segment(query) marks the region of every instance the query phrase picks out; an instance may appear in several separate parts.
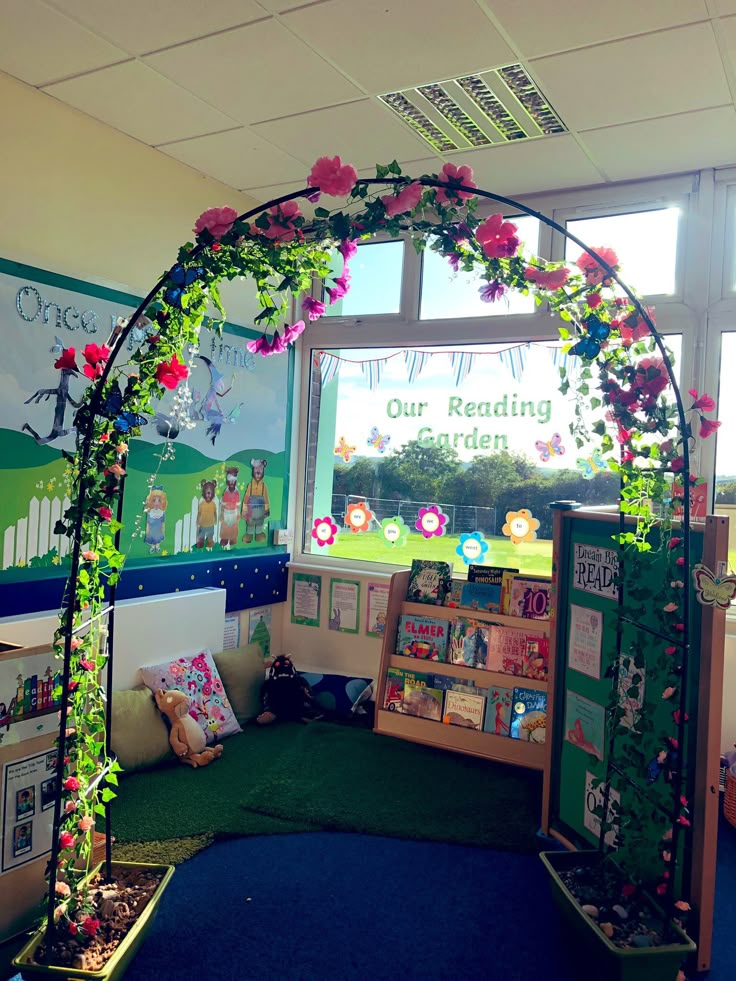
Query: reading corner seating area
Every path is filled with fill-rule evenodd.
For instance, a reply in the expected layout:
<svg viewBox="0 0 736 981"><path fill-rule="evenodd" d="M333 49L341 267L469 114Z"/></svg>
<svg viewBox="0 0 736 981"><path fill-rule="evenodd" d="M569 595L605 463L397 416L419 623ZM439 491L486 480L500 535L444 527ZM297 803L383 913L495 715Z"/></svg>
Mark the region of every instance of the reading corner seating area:
<svg viewBox="0 0 736 981"><path fill-rule="evenodd" d="M295 981L472 977L525 981L534 971L553 981L736 981L732 936L736 902L736 397L727 372L736 354L736 5L733 0L618 5L470 0L249 0L195 5L189 0L6 0L0 34L3 220L0 224L0 486L0 981L58 978L151 981L176 975Z"/></svg>

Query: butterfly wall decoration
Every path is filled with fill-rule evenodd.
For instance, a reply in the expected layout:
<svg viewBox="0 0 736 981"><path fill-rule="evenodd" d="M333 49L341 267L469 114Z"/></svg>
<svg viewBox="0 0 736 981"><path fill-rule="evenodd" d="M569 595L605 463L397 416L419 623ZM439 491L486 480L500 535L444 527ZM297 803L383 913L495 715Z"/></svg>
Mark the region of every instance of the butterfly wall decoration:
<svg viewBox="0 0 736 981"><path fill-rule="evenodd" d="M345 463L349 463L353 454L356 452L356 445L349 445L344 437L340 437L338 444L334 448L334 455L342 457Z"/></svg>
<svg viewBox="0 0 736 981"><path fill-rule="evenodd" d="M596 474L607 469L605 461L603 459L599 450L596 447L588 457L581 457L577 458L576 463L577 467L582 471L583 478L587 480L593 479Z"/></svg>
<svg viewBox="0 0 736 981"><path fill-rule="evenodd" d="M167 279L172 285L165 290L164 298L169 304L181 308L183 295L187 287L191 285L204 274L204 267L198 266L186 268L182 264L177 264L171 270Z"/></svg>
<svg viewBox="0 0 736 981"><path fill-rule="evenodd" d="M391 437L388 435L382 435L379 430L375 425L371 430L367 440L367 444L375 449L380 453L384 453Z"/></svg>
<svg viewBox="0 0 736 981"><path fill-rule="evenodd" d="M579 339L575 345L570 349L569 354L594 359L599 353L603 343L610 337L611 326L593 315L583 322L588 333Z"/></svg>
<svg viewBox="0 0 736 981"><path fill-rule="evenodd" d="M703 605L712 606L722 610L728 610L736 594L736 575L726 574L725 567L716 575L702 563L697 563L693 569L693 577L697 601Z"/></svg>
<svg viewBox="0 0 736 981"><path fill-rule="evenodd" d="M554 433L549 441L536 440L535 445L535 449L539 452L541 461L545 462L555 455L561 456L566 452L565 448L562 444L562 438L560 433Z"/></svg>
<svg viewBox="0 0 736 981"><path fill-rule="evenodd" d="M112 420L114 428L119 432L125 434L136 428L147 424L147 419L142 415L124 410L124 396L118 382L112 382L100 407L100 414Z"/></svg>

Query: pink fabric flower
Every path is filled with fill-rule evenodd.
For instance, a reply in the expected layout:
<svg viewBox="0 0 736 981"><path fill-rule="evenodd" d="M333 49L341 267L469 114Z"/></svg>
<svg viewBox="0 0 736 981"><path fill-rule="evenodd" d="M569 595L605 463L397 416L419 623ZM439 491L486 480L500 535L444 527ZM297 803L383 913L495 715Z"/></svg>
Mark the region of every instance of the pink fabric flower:
<svg viewBox="0 0 736 981"><path fill-rule="evenodd" d="M98 561L99 557L98 553L93 550L87 550L82 553L82 558L86 561L90 562L94 562Z"/></svg>
<svg viewBox="0 0 736 981"><path fill-rule="evenodd" d="M341 254L345 262L347 262L358 252L358 247L355 241L350 239L346 239L341 241L340 245L338 246L338 250Z"/></svg>
<svg viewBox="0 0 736 981"><path fill-rule="evenodd" d="M337 197L344 197L348 195L355 185L357 178L357 172L352 165L342 163L339 155L332 158L325 156L318 159L313 166L307 180L310 187L315 187L327 195Z"/></svg>
<svg viewBox="0 0 736 981"><path fill-rule="evenodd" d="M671 613L678 610L678 604L674 603L675 602L670 602L663 607L663 611L667 613Z"/></svg>
<svg viewBox="0 0 736 981"><path fill-rule="evenodd" d="M635 383L636 387L647 395L655 398L668 387L669 381L666 368L663 359L659 357L646 357L639 361L636 368Z"/></svg>
<svg viewBox="0 0 736 981"><path fill-rule="evenodd" d="M584 251L576 261L577 267L583 272L587 285L610 284L611 280L610 276L593 256ZM618 266L618 257L613 249L606 247L596 247L594 251L616 271Z"/></svg>
<svg viewBox="0 0 736 981"><path fill-rule="evenodd" d="M449 161L443 167L438 176L439 181L448 185L448 189L437 188L435 198L437 203L444 204L455 203L456 199L462 201L473 197L472 192L455 190L458 184L473 188L477 187L474 181L472 168L466 165L457 166Z"/></svg>
<svg viewBox="0 0 736 981"><path fill-rule="evenodd" d="M635 310L623 320L621 327L621 337L625 346L630 346L630 344L641 340L651 333L648 323L641 317L637 310ZM654 308L646 307L645 309L652 322L656 324L654 313Z"/></svg>
<svg viewBox="0 0 736 981"><path fill-rule="evenodd" d="M699 410L705 412L712 412L715 408L715 401L708 395L704 393L703 395L699 396L697 389L693 388L688 390L694 401L690 409Z"/></svg>
<svg viewBox="0 0 736 981"><path fill-rule="evenodd" d="M325 304L321 301L315 299L312 297L306 296L302 304L302 308L310 321L315 321L324 315L326 308Z"/></svg>
<svg viewBox="0 0 736 981"><path fill-rule="evenodd" d="M672 460L670 464L670 468L672 472L676 473L680 471L684 468L684 457L678 456Z"/></svg>
<svg viewBox="0 0 736 981"><path fill-rule="evenodd" d="M64 780L62 785L63 789L71 792L75 792L79 790L80 786L80 783L77 777L69 776Z"/></svg>
<svg viewBox="0 0 736 981"><path fill-rule="evenodd" d="M701 424L699 434L701 438L706 438L714 432L721 426L721 422L716 420L708 420L701 416Z"/></svg>
<svg viewBox="0 0 736 981"><path fill-rule="evenodd" d="M103 521L108 522L112 520L112 512L110 508L105 506L101 506L103 507L98 508L98 513Z"/></svg>
<svg viewBox="0 0 736 981"><path fill-rule="evenodd" d="M88 671L94 671L96 666L94 662L87 659L80 659L79 665L82 669Z"/></svg>
<svg viewBox="0 0 736 981"><path fill-rule="evenodd" d="M59 837L59 847L63 850L71 848L74 844L75 838L71 833L67 831L62 831Z"/></svg>
<svg viewBox="0 0 736 981"><path fill-rule="evenodd" d="M219 240L230 231L237 217L237 211L230 207L227 206L219 208L211 208L203 212L197 220L194 227L195 234L199 235L206 229L214 239Z"/></svg>
<svg viewBox="0 0 736 981"><path fill-rule="evenodd" d="M385 195L380 198L386 210L386 215L390 217L412 211L416 208L423 194L423 186L418 182L413 182L401 190L398 195Z"/></svg>
<svg viewBox="0 0 736 981"><path fill-rule="evenodd" d="M55 884L55 894L64 897L68 897L71 893L70 886L65 881L57 880Z"/></svg>
<svg viewBox="0 0 736 981"><path fill-rule="evenodd" d="M77 802L70 800L65 803L64 810L66 814L74 813L77 809Z"/></svg>
<svg viewBox="0 0 736 981"><path fill-rule="evenodd" d="M296 219L302 217L298 203L294 201L287 201L280 205L275 205L269 209L268 218L270 223L269 228L261 231L264 237L274 240L284 242L292 241L298 233L293 223Z"/></svg>
<svg viewBox="0 0 736 981"><path fill-rule="evenodd" d="M524 270L524 275L527 280L549 290L556 291L565 285L570 275L570 270L565 267L549 270L544 270L529 266Z"/></svg>
<svg viewBox="0 0 736 981"><path fill-rule="evenodd" d="M668 646L670 647L665 648L665 654L670 655L670 656L675 654L677 649L673 646Z"/></svg>
<svg viewBox="0 0 736 981"><path fill-rule="evenodd" d="M284 330L283 338L286 344L292 344L300 334L304 332L305 328L305 324L303 320L299 320L291 326L287 326Z"/></svg>
<svg viewBox="0 0 736 981"><path fill-rule="evenodd" d="M73 637L70 642L70 650L74 651L75 650L82 646L82 640L78 637Z"/></svg>
<svg viewBox="0 0 736 981"><path fill-rule="evenodd" d="M496 258L507 257L515 255L520 243L516 233L518 231L517 226L504 220L502 214L494 214L481 224L476 231L476 238L489 258Z"/></svg>
<svg viewBox="0 0 736 981"><path fill-rule="evenodd" d="M93 819L89 816L84 816L79 820L78 825L79 830L83 833L89 832L94 825Z"/></svg>
<svg viewBox="0 0 736 981"><path fill-rule="evenodd" d="M667 546L669 550L672 550L679 546L682 542L682 538L677 536L673 536L669 541Z"/></svg>

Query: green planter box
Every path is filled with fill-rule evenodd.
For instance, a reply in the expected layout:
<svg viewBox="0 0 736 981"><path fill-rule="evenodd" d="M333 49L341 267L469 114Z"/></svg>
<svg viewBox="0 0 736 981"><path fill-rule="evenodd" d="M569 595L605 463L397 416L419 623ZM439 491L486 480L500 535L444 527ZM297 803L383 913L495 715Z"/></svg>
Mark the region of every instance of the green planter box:
<svg viewBox="0 0 736 981"><path fill-rule="evenodd" d="M159 903L165 889L174 872L174 866L139 863L113 862L113 868L138 868L163 870L164 874L156 890L133 927L125 937L113 955L100 971L87 971L64 966L33 964L33 957L37 948L43 941L45 934L45 926L37 931L12 962L13 966L25 976L40 975L66 981L66 979L101 979L101 981L116 981L121 978L132 960L140 948L151 926ZM96 873L100 866L90 872L90 877Z"/></svg>
<svg viewBox="0 0 736 981"><path fill-rule="evenodd" d="M573 961L580 964L581 975L596 981L675 981L682 962L696 951L696 944L678 927L673 927L683 943L659 947L623 949L616 946L604 935L594 921L585 914L559 876L599 855L596 851L562 852L540 852L540 857L549 874L553 898L560 912L573 948ZM580 957L574 955L577 948Z"/></svg>

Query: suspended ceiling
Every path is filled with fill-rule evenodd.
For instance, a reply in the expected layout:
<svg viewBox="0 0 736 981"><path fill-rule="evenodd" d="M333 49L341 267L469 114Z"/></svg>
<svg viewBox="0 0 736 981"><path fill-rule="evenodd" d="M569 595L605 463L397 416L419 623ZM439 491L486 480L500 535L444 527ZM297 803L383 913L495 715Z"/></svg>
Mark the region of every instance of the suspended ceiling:
<svg viewBox="0 0 736 981"><path fill-rule="evenodd" d="M285 0L0 0L0 69L120 131L260 201L300 186L317 155L338 153L369 175L374 164L397 158L410 174L437 171L446 160L472 165L478 184L506 195L584 186L736 163L736 0L496 0L322 0L306 4ZM443 153L436 152L379 98L385 94L521 64L568 132Z"/></svg>

